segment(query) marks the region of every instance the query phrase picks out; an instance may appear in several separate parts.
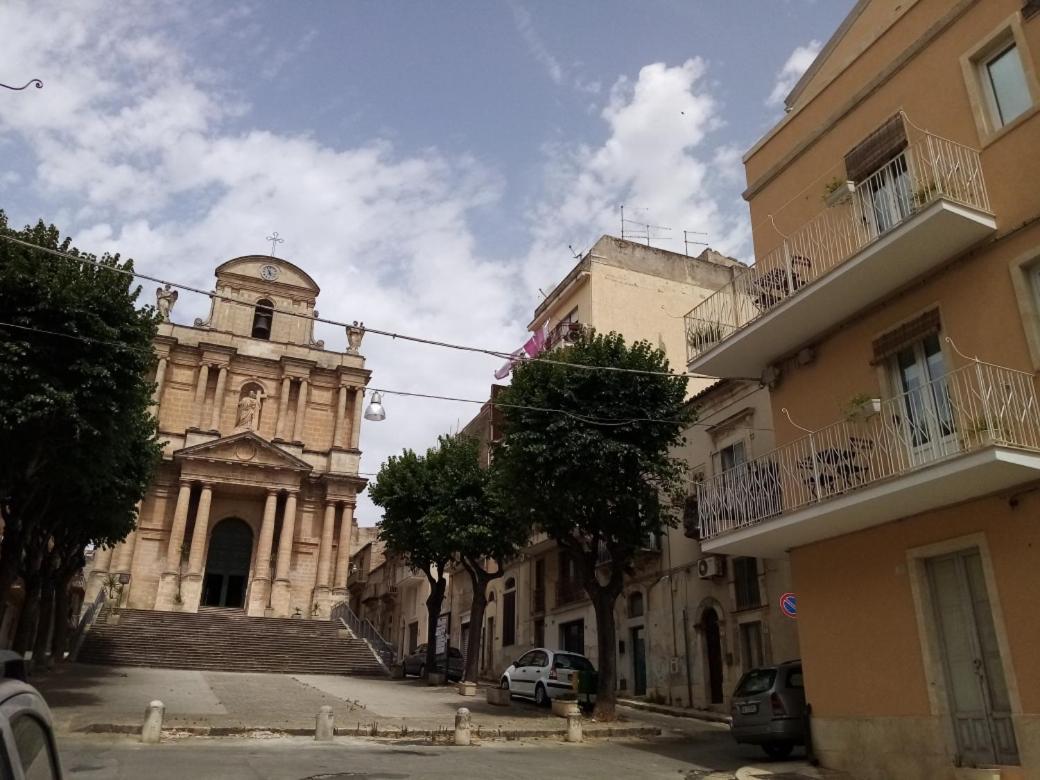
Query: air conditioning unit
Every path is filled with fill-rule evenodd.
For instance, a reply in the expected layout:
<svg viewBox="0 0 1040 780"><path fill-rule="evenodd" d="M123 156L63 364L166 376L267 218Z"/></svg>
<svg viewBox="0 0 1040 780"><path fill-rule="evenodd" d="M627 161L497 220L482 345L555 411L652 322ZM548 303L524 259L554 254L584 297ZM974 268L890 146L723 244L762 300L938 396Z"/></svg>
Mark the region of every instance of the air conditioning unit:
<svg viewBox="0 0 1040 780"><path fill-rule="evenodd" d="M725 557L720 555L713 555L700 558L697 562L697 568L698 576L702 579L711 579L720 577L725 574Z"/></svg>

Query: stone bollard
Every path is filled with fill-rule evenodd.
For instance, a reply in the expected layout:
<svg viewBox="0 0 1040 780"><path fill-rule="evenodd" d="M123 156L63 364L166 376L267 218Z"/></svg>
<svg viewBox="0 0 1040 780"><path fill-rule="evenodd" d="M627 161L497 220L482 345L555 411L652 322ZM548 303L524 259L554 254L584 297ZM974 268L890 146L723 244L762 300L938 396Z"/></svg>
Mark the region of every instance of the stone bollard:
<svg viewBox="0 0 1040 780"><path fill-rule="evenodd" d="M160 700L152 700L146 709L144 721L141 733L141 740L143 743L156 744L160 742L165 706Z"/></svg>
<svg viewBox="0 0 1040 780"><path fill-rule="evenodd" d="M454 745L459 746L469 746L471 743L470 724L471 726L470 712L467 708L463 707L457 710L455 721Z"/></svg>
<svg viewBox="0 0 1040 780"><path fill-rule="evenodd" d="M315 740L324 742L329 741L333 741L334 735L334 719L332 707L328 705L322 705L316 717Z"/></svg>
<svg viewBox="0 0 1040 780"><path fill-rule="evenodd" d="M567 715L567 732L566 741L572 743L579 743L583 741L582 723L580 715L574 714Z"/></svg>

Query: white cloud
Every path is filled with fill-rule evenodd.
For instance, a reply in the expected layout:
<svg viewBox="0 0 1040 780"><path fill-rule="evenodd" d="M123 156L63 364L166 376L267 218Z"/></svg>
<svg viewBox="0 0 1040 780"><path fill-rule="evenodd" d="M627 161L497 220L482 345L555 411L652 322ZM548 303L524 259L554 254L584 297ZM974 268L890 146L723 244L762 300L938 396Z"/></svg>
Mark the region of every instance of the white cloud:
<svg viewBox="0 0 1040 780"><path fill-rule="evenodd" d="M534 59L543 69L552 82L558 86L569 86L578 92L597 96L602 91L602 84L599 80L587 77L577 72L580 68L580 63L573 63L565 67L546 45L533 23L530 12L516 0L509 0L516 28Z"/></svg>
<svg viewBox="0 0 1040 780"><path fill-rule="evenodd" d="M549 196L532 214L535 239L527 264L527 288L532 291L558 281L570 264L569 244L585 248L602 233L618 234L620 224L619 207L624 204L628 214L671 229L672 241L657 244L672 251L683 251L682 230L705 231L714 249L739 256L747 250L750 236L736 182L743 178L734 146L711 147L707 139L723 126L718 101L705 79L706 63L697 57L673 68L660 63L644 66L634 82L624 77L616 82L601 115L608 128L608 137L599 147L551 148L546 187Z"/></svg>
<svg viewBox="0 0 1040 780"><path fill-rule="evenodd" d="M766 101L767 106L780 106L797 82L817 57L822 47L821 41L813 40L808 44L796 47L784 64L777 76L772 90Z"/></svg>

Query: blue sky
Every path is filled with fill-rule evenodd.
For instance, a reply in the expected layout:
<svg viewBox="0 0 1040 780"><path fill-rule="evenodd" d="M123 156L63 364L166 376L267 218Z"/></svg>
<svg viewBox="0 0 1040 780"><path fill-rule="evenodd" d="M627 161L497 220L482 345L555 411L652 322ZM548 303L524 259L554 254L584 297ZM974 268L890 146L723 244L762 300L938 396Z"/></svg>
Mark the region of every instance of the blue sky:
<svg viewBox="0 0 1040 780"><path fill-rule="evenodd" d="M617 206L640 207L657 224L708 232L712 247L746 259L750 252L741 154L782 115L782 96L851 7L854 0L588 0L348 1L240 3L79 0L75 3L8 0L0 8L0 83L44 79L45 89L0 94L0 204L17 224L42 218L57 224L87 250L121 250L148 272L209 288L216 264L237 255L266 250L265 236L275 229L286 239L278 253L309 271L323 288L318 307L325 317L501 349L517 347L538 295L565 275L573 261L567 245L584 250L603 232L617 232ZM496 360L382 340L372 334L363 346L377 386L478 398L486 395ZM388 398L389 421L363 429L364 472L403 447L423 448L473 415L472 406ZM173 319L187 323L207 309L207 299L181 295ZM342 348L345 335L330 328L322 334L331 347ZM363 500L358 517L367 525L376 519L375 509Z"/></svg>

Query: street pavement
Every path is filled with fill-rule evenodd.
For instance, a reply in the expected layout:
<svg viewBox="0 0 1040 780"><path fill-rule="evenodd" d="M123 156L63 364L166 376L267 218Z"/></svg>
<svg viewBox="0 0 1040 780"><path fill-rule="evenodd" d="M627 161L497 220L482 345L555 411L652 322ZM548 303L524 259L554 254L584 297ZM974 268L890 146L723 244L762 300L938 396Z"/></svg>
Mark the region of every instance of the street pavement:
<svg viewBox="0 0 1040 780"><path fill-rule="evenodd" d="M587 742L575 745L553 740L488 741L469 747L339 738L333 743L319 744L305 738L274 737L266 739L214 738L193 737L157 745L143 745L131 738L106 735L105 739L72 735L61 740L60 751L66 776L72 780L209 780L377 780L444 779L463 780L468 778L602 780L609 778L644 778L648 780L755 780L776 774L790 780L799 762L767 764L721 771L700 759L692 760L671 740L652 739Z"/></svg>

